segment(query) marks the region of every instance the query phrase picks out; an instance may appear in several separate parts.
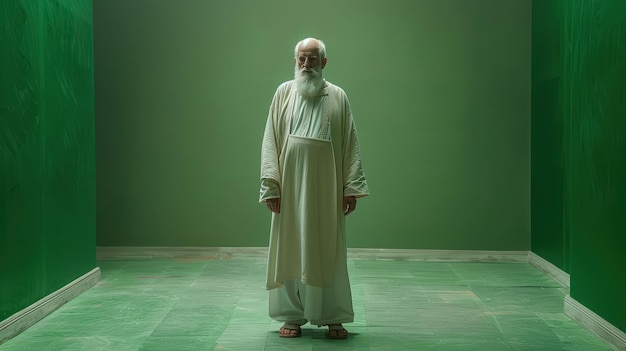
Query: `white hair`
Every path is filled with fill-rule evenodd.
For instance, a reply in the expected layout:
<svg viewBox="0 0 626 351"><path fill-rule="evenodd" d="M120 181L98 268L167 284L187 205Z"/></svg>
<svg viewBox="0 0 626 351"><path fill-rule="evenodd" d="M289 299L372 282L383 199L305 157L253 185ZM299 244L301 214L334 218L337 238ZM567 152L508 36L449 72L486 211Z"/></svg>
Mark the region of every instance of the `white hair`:
<svg viewBox="0 0 626 351"><path fill-rule="evenodd" d="M316 40L319 45L319 51L318 53L320 57L320 61L327 57L326 56L326 50L325 45L322 40L317 39L313 38L307 38L298 42L295 47L294 52L294 57L297 57L300 46L306 41L311 40Z"/></svg>

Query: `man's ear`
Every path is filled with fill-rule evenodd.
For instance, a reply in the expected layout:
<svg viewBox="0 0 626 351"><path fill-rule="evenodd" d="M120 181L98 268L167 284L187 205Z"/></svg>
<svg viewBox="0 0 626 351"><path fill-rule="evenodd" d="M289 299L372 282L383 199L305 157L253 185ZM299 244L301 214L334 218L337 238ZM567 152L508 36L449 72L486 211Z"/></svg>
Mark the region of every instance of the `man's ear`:
<svg viewBox="0 0 626 351"><path fill-rule="evenodd" d="M325 56L322 61L322 69L324 68L327 62L327 58Z"/></svg>

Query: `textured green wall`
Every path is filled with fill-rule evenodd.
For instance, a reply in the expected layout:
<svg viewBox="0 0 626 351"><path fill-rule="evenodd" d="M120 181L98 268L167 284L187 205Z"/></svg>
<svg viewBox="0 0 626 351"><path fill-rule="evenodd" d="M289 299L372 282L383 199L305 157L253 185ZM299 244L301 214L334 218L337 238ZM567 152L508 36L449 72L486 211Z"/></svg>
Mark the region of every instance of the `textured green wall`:
<svg viewBox="0 0 626 351"><path fill-rule="evenodd" d="M571 296L609 321L622 330L626 330L626 304L623 299L626 288L626 257L624 253L626 246L626 23L626 3L620 0L602 1L580 1L567 2L565 8L564 35L566 46L565 69L569 75L566 84L566 99L568 107L564 112L571 115L571 141L570 145L571 169L571 211L572 263Z"/></svg>
<svg viewBox="0 0 626 351"><path fill-rule="evenodd" d="M553 1L548 5L543 1L533 1L533 39L541 37L532 47L539 53L533 57L533 107L533 139L533 202L532 249L558 266L568 262L562 258L569 256L569 267L572 297L620 329L626 331L626 305L623 298L626 287L625 267L626 225L626 96L626 3L620 0L590 1L586 0L568 1Z"/></svg>
<svg viewBox="0 0 626 351"><path fill-rule="evenodd" d="M30 1L2 0L0 6L0 321L26 307L89 271L95 267L95 164L92 7L90 0L68 2L48 0Z"/></svg>
<svg viewBox="0 0 626 351"><path fill-rule="evenodd" d="M270 212L257 202L261 139L270 100L278 84L293 77L293 46L302 37L313 36L326 40L329 58L324 76L345 89L351 101L361 139L363 160L372 195L362 201L347 222L349 247L524 250L530 249L530 70L531 0L359 0L306 2L302 1L111 0L94 2L95 67L98 181L98 245L181 246L267 246Z"/></svg>

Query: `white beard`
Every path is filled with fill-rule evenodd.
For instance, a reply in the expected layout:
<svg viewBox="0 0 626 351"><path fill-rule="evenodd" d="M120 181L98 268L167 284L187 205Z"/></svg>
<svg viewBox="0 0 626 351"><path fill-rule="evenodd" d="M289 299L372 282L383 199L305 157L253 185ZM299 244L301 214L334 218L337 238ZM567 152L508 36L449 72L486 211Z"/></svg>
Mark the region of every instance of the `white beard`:
<svg viewBox="0 0 626 351"><path fill-rule="evenodd" d="M298 65L296 63L294 74L296 85L297 90L301 96L308 99L317 96L324 85L324 80L322 77L322 70L321 66L316 67L305 73L304 70L299 69Z"/></svg>

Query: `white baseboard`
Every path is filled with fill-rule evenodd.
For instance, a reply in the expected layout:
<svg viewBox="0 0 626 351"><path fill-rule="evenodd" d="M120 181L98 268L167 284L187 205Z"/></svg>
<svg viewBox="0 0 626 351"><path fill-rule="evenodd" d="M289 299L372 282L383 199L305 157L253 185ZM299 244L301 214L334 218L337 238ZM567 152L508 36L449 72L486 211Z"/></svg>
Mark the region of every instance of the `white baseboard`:
<svg viewBox="0 0 626 351"><path fill-rule="evenodd" d="M409 249L381 249L359 248L348 248L348 258L354 260L394 260L417 261L458 262L505 262L528 263L528 251L499 251L477 250L431 250ZM221 259L242 258L263 259L267 257L267 247L111 247L97 247L97 259L104 260L166 259L170 258L183 259Z"/></svg>
<svg viewBox="0 0 626 351"><path fill-rule="evenodd" d="M348 248L348 258L354 260L390 260L413 261L453 262L489 262L528 263L528 251L501 251L479 250L435 250L413 249L382 249L360 248Z"/></svg>
<svg viewBox="0 0 626 351"><path fill-rule="evenodd" d="M538 270L542 272L554 280L569 291L570 285L570 275L548 261L534 253L530 251L529 256L529 263Z"/></svg>
<svg viewBox="0 0 626 351"><path fill-rule="evenodd" d="M61 288L39 300L31 305L0 322L0 344L12 338L36 323L54 311L67 302L71 300L99 282L101 275L100 269L97 267Z"/></svg>
<svg viewBox="0 0 626 351"><path fill-rule="evenodd" d="M582 326L612 346L616 350L622 351L626 350L626 333L625 333L577 301L569 295L566 295L564 303L564 310L565 314Z"/></svg>
<svg viewBox="0 0 626 351"><path fill-rule="evenodd" d="M131 260L154 259L205 259L210 260L240 258L254 259L259 258L267 258L268 247L153 247L131 246L126 247L118 246L98 246L96 249L96 258L99 260Z"/></svg>

